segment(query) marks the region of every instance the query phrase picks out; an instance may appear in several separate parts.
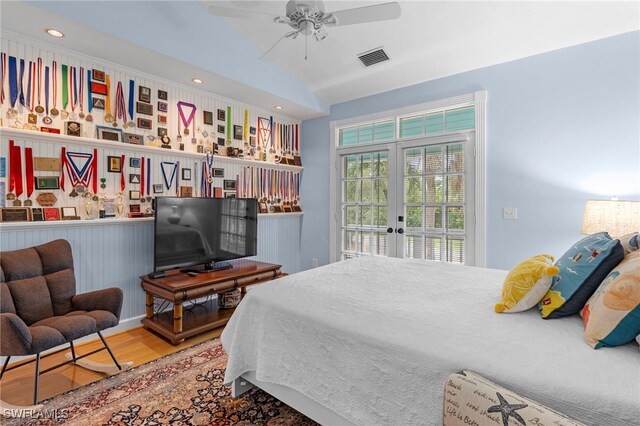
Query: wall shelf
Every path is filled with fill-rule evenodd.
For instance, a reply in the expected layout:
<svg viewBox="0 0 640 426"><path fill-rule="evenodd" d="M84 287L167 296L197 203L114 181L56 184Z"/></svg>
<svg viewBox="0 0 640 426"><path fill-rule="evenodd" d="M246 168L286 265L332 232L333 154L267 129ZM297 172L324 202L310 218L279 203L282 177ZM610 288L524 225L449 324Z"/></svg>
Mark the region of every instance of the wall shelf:
<svg viewBox="0 0 640 426"><path fill-rule="evenodd" d="M131 225L138 224L153 223L155 217L148 217L144 218L121 218L77 220L25 222L6 222L0 223L0 232L5 230L9 231L22 230L29 230L51 228L66 228L79 227L100 226L123 225ZM304 212L293 212L289 213L264 213L258 214L258 219L270 218L297 217L301 217Z"/></svg>
<svg viewBox="0 0 640 426"><path fill-rule="evenodd" d="M79 145L90 147L110 148L130 152L147 152L157 154L169 154L182 157L203 160L206 154L181 151L177 150L145 145L136 145L119 142L113 142L94 138L76 137L59 134L54 134L36 131L12 128L2 126L0 130L1 137L9 139L26 139L40 142ZM303 171L303 166L284 165L251 159L227 157L218 155L214 155L214 162L241 164L247 166L254 166L280 170Z"/></svg>

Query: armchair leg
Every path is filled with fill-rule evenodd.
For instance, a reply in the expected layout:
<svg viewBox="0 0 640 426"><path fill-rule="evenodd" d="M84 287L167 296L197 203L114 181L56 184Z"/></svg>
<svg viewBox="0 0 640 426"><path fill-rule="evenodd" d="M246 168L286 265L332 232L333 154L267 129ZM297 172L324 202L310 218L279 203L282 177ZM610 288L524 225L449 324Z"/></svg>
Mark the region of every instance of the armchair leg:
<svg viewBox="0 0 640 426"><path fill-rule="evenodd" d="M122 370L122 368L120 364L119 364L111 350L106 341L100 332L98 331L97 333L102 341L109 354L114 362L118 369L118 370Z"/></svg>
<svg viewBox="0 0 640 426"><path fill-rule="evenodd" d="M2 369L0 373L0 379L2 378L4 374L10 360L11 356L7 356L3 365Z"/></svg>
<svg viewBox="0 0 640 426"><path fill-rule="evenodd" d="M35 373L34 394L34 405L38 404L39 383L40 369L40 353L36 353L35 369Z"/></svg>

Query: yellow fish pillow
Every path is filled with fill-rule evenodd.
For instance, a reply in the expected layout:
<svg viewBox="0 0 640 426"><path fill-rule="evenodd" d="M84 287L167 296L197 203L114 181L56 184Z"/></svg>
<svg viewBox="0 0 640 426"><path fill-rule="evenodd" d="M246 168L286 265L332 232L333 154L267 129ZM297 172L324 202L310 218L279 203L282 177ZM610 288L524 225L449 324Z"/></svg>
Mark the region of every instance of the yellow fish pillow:
<svg viewBox="0 0 640 426"><path fill-rule="evenodd" d="M501 312L512 313L525 311L537 305L539 301L543 298L550 288L552 282L552 278L559 273L559 268L553 265L554 257L547 254L541 254L532 257L521 262L509 272L503 285L502 297L502 301L496 304L494 308L497 313Z"/></svg>

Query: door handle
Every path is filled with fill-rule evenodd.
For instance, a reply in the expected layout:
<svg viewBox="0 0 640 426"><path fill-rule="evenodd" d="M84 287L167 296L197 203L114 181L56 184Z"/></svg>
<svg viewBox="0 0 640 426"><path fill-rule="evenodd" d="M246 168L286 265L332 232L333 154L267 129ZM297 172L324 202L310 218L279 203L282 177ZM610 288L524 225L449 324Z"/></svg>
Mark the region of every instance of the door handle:
<svg viewBox="0 0 640 426"><path fill-rule="evenodd" d="M387 229L387 233L393 233L394 229L390 227L388 228Z"/></svg>
<svg viewBox="0 0 640 426"><path fill-rule="evenodd" d="M399 228L395 231L399 234L403 234L404 232L403 228Z"/></svg>

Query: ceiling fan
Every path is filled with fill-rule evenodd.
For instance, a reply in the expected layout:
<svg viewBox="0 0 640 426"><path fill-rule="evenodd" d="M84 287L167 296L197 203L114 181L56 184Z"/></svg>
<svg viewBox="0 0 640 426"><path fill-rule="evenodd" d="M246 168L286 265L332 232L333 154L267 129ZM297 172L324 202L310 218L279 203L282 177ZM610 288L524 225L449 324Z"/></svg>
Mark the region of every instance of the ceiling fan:
<svg viewBox="0 0 640 426"><path fill-rule="evenodd" d="M208 7L209 12L217 16L245 19L262 19L269 18L277 24L286 24L294 30L286 33L259 58L269 61L274 48L284 39L296 40L302 34L305 39L305 61L307 57L308 38L312 37L319 42L326 39L329 35L325 27L333 27L396 19L400 17L401 11L399 3L393 2L379 4L331 12L327 12L324 1L318 0L289 0L286 5L286 16L275 16L259 11L242 8L232 8L213 4Z"/></svg>

